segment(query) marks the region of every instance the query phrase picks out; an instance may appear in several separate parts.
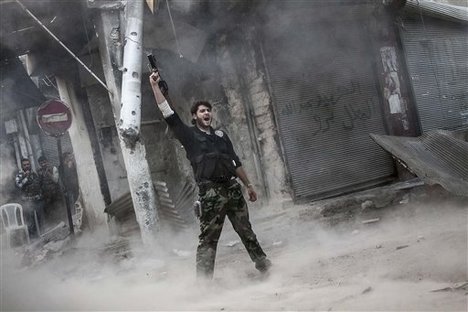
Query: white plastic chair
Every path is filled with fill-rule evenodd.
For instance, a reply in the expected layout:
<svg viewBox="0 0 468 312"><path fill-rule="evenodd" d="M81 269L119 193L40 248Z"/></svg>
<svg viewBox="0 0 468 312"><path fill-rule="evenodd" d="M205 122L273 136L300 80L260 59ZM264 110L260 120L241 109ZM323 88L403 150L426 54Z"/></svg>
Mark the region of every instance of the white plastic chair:
<svg viewBox="0 0 468 312"><path fill-rule="evenodd" d="M7 241L11 246L11 234L13 231L24 230L28 244L30 243L30 240L28 228L24 220L23 209L21 205L17 203L8 203L0 206L0 210L1 216L3 223L7 236Z"/></svg>

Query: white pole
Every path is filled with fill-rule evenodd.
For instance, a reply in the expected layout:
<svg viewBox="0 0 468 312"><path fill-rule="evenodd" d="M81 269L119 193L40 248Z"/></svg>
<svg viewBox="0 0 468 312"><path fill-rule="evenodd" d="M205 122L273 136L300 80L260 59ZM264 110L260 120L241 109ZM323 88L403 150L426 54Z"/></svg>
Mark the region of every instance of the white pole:
<svg viewBox="0 0 468 312"><path fill-rule="evenodd" d="M122 83L122 87L119 91L114 68L116 62L111 61L118 55L119 47L111 43L109 36L111 26L105 17L111 12L102 12L102 27L100 39L100 50L107 84L112 91L111 101L119 133L120 143L125 164L130 191L137 221L139 225L144 245L150 246L154 243L159 227L156 196L146 155L146 147L140 139L140 130L141 116L140 112L141 98L141 80L142 46L143 16L144 0L133 0L127 2L126 13L126 34L125 38ZM121 99L118 98L117 94L121 94Z"/></svg>
<svg viewBox="0 0 468 312"><path fill-rule="evenodd" d="M141 112L141 70L142 58L143 12L144 5L143 0L133 0L127 2L126 13L127 20L126 23L126 33L124 43L123 73L122 78L122 89L121 102L122 104L120 122L119 128L123 137L130 146L133 146L135 142L139 139L140 132Z"/></svg>

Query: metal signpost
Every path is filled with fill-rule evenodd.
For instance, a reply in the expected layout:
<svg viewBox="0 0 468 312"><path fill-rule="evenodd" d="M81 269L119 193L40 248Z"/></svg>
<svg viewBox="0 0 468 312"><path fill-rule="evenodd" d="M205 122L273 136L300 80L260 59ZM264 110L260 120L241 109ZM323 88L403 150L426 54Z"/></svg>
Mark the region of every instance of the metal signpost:
<svg viewBox="0 0 468 312"><path fill-rule="evenodd" d="M74 229L71 208L70 198L66 187L62 180L63 174L63 162L62 153L61 136L70 128L72 121L72 115L69 106L60 100L53 99L44 103L38 108L36 118L40 127L47 135L55 137L57 141L57 147L60 166L59 167L59 175L61 182L60 184L64 191L68 222L69 222L70 234L74 236Z"/></svg>

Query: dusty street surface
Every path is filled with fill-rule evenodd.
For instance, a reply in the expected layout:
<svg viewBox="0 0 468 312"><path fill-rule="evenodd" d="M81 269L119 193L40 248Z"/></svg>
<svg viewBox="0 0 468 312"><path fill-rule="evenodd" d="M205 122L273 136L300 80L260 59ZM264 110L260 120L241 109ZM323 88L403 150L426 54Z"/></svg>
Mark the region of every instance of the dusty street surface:
<svg viewBox="0 0 468 312"><path fill-rule="evenodd" d="M308 205L298 206L251 209L254 229L274 265L269 276L263 277L258 274L228 221L220 241L214 281L208 285L197 284L194 275L194 262L197 239L195 230L168 238L166 243L150 255L138 246L134 246L132 255L116 257L102 251L107 237L106 233L83 236L74 248L64 251L62 255L27 270L21 269L18 256L2 247L1 310L212 310L216 311L229 310L288 310L421 311L467 311L467 286L455 288L467 281L467 226L468 208L465 201L429 201L404 204L359 214L331 226L326 220L310 217ZM365 224L361 221L379 217L379 221Z"/></svg>

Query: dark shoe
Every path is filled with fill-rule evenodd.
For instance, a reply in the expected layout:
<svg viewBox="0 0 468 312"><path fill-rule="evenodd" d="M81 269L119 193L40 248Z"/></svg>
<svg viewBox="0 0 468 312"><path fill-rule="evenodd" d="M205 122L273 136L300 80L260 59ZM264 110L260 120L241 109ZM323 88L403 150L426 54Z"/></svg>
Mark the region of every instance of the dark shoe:
<svg viewBox="0 0 468 312"><path fill-rule="evenodd" d="M264 259L258 260L255 264L255 268L262 273L266 273L269 270L272 265L271 261L268 259L266 258L262 258Z"/></svg>

